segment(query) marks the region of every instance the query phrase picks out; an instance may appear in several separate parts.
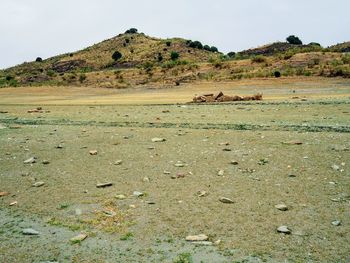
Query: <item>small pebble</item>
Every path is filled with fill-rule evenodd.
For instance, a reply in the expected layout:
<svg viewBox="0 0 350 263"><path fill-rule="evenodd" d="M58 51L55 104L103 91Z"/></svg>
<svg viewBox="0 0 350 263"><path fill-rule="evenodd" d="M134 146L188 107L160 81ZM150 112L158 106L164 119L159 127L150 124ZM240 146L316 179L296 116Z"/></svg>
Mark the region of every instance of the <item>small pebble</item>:
<svg viewBox="0 0 350 263"><path fill-rule="evenodd" d="M277 230L279 233L290 234L291 234L291 230L286 226L281 226L277 228Z"/></svg>
<svg viewBox="0 0 350 263"><path fill-rule="evenodd" d="M27 229L23 229L22 232L23 235L39 235L41 234L37 231L31 228L25 228Z"/></svg>
<svg viewBox="0 0 350 263"><path fill-rule="evenodd" d="M336 221L332 221L332 225L336 226L340 226L341 225L341 221L339 220L334 220Z"/></svg>

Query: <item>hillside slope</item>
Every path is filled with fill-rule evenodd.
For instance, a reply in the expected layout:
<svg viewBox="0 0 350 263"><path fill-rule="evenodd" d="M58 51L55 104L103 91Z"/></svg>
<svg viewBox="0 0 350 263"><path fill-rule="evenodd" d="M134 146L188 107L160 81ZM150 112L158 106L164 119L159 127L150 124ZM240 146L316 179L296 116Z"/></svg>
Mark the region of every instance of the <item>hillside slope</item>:
<svg viewBox="0 0 350 263"><path fill-rule="evenodd" d="M35 86L39 85L58 86L86 86L110 88L127 88L147 85L154 86L170 86L179 85L184 82L207 81L228 81L245 78L260 78L298 76L350 77L350 54L341 52L348 51L350 41L324 49L316 43L307 45L293 45L283 42L279 42L240 52L235 55L231 52L227 55L218 52L216 48L203 45L199 42L179 38L165 39L154 38L139 32L135 29L76 52L64 54L43 60L39 58L33 62L26 63L0 71L0 87L17 86Z"/></svg>

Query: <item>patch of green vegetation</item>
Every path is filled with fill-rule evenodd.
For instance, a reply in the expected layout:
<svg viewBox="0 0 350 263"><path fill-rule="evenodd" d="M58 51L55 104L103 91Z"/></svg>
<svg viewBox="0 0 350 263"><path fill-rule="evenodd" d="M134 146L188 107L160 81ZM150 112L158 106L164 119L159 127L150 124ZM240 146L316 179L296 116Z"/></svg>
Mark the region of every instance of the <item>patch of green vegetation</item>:
<svg viewBox="0 0 350 263"><path fill-rule="evenodd" d="M132 239L134 237L133 233L129 232L124 235L125 236L120 237L120 240L125 241Z"/></svg>
<svg viewBox="0 0 350 263"><path fill-rule="evenodd" d="M177 256L177 258L172 262L175 263L192 263L194 262L192 257L191 253L182 253Z"/></svg>
<svg viewBox="0 0 350 263"><path fill-rule="evenodd" d="M73 231L81 230L85 227L81 224L76 224L63 222L58 219L54 218L52 218L47 222L49 225L61 227L65 227Z"/></svg>

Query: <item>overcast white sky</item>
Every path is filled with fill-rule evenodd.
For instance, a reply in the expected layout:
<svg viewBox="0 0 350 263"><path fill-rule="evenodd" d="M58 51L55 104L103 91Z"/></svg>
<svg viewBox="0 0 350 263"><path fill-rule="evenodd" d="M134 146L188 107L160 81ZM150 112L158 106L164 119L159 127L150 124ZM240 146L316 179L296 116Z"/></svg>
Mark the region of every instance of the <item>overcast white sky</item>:
<svg viewBox="0 0 350 263"><path fill-rule="evenodd" d="M131 27L135 27L149 35L163 38L176 36L201 41L207 44L217 46L222 52L237 51L276 41L283 41L288 35L293 34L297 35L306 43L313 41L318 42L325 46L350 40L350 0L0 0L0 69L27 61L32 61L38 56L45 58L67 52L75 51L116 35Z"/></svg>

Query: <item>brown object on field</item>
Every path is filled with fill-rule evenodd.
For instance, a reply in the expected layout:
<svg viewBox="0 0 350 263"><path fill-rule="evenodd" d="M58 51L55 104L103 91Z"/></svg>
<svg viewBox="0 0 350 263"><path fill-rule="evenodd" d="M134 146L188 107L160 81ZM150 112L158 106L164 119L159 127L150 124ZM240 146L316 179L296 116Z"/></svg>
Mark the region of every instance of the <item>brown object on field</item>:
<svg viewBox="0 0 350 263"><path fill-rule="evenodd" d="M29 113L47 113L51 111L45 111L41 108L43 107L37 107L37 108L26 111Z"/></svg>
<svg viewBox="0 0 350 263"><path fill-rule="evenodd" d="M220 102L240 101L242 101L261 100L262 100L262 94L259 93L252 96L248 96L242 97L235 95L234 96L226 95L222 92L221 91L216 95L215 96L212 94L206 94L194 97L193 100L194 103L201 103Z"/></svg>
<svg viewBox="0 0 350 263"><path fill-rule="evenodd" d="M6 196L9 195L9 192L0 192L0 197Z"/></svg>

